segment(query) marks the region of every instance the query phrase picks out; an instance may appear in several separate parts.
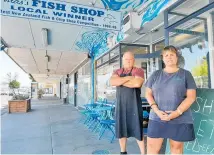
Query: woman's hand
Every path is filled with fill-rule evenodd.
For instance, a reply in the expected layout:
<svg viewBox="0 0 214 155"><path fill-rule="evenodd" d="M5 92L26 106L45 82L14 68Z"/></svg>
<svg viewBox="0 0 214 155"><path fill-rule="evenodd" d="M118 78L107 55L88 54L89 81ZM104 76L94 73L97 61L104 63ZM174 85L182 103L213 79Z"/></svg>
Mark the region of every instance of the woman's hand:
<svg viewBox="0 0 214 155"><path fill-rule="evenodd" d="M166 111L164 112L168 113L168 121L169 121L176 118L180 116L180 115L177 110L175 111Z"/></svg>
<svg viewBox="0 0 214 155"><path fill-rule="evenodd" d="M155 112L162 121L168 121L169 118L167 113L163 111L159 110L158 110Z"/></svg>

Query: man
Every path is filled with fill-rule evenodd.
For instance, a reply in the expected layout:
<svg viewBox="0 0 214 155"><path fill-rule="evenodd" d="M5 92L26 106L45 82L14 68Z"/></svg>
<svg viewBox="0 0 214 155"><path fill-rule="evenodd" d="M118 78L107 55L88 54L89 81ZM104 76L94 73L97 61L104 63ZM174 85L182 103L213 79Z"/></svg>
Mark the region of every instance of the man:
<svg viewBox="0 0 214 155"><path fill-rule="evenodd" d="M143 69L134 67L134 63L135 61L133 53L129 52L125 52L123 56L123 68L121 69L116 70L113 74L110 80L110 84L117 87L117 92L116 99L117 97L116 116L116 137L119 138L119 142L121 150L121 154L127 154L126 148L127 138L131 137L135 137L139 146L142 155L144 152L143 129L142 122L143 124L142 111L142 104L140 95L141 93L141 88L144 81L144 73Z"/></svg>

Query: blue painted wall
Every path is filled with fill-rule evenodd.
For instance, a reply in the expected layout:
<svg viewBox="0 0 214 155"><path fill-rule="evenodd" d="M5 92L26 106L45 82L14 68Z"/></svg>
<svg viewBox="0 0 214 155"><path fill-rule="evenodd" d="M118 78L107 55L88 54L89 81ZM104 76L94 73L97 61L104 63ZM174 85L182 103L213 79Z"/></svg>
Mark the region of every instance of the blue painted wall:
<svg viewBox="0 0 214 155"><path fill-rule="evenodd" d="M107 45L107 41L109 37L117 36L116 43L117 43L124 39L124 35L123 32L106 31L106 30L99 29L97 30L93 30L86 32L83 33L80 40L76 42L76 49L79 51L88 51L91 56L93 55L95 58L97 57L103 53L109 50L109 49ZM150 3L145 10L145 12L142 18L142 22L141 25L142 26L147 22L151 21L153 19L158 15L160 11L170 0L101 0L104 6L105 7L115 11L119 11L123 12L123 15L132 10L141 7L145 2L150 1Z"/></svg>
<svg viewBox="0 0 214 155"><path fill-rule="evenodd" d="M91 67L92 77L92 83L91 81L92 87L92 95L91 93L92 99L92 103L94 100L94 91L95 85L94 76L94 60L100 55L105 52L109 50L107 39L111 37L116 36L116 43L117 43L124 39L124 34L121 32L108 31L100 29L96 30L91 30L83 33L80 40L76 42L76 46L77 50L82 51L88 51L92 59L91 63L92 69ZM108 8L115 11L122 11L124 16L126 14L131 10L136 9L149 0L102 0L101 0L105 8ZM147 22L151 21L153 19L158 15L160 11L170 0L150 0L151 1L149 5L148 5L144 14L142 18L142 21L141 26L142 26Z"/></svg>

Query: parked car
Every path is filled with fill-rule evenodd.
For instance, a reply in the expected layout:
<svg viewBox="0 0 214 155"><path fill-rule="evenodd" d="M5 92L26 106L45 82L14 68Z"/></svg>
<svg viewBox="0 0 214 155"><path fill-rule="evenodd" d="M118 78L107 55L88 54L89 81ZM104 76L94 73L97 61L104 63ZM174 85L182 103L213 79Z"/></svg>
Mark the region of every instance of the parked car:
<svg viewBox="0 0 214 155"><path fill-rule="evenodd" d="M7 95L7 93L5 92L1 92L1 95Z"/></svg>

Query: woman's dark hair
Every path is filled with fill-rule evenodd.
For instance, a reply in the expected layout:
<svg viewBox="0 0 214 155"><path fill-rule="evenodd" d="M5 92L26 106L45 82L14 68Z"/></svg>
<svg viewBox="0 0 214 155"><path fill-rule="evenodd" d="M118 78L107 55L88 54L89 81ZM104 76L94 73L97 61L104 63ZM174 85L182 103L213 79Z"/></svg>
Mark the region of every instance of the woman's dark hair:
<svg viewBox="0 0 214 155"><path fill-rule="evenodd" d="M162 56L164 52L169 51L174 52L178 58L179 56L179 54L177 48L171 45L164 47L164 49L163 49L161 54Z"/></svg>
<svg viewBox="0 0 214 155"><path fill-rule="evenodd" d="M167 52L165 51L170 51L176 54L176 55L178 59L177 66L179 62L179 53L176 47L175 47L171 45L164 47L163 51L162 49L161 57L162 63L162 67L165 68L165 65L163 61L163 53Z"/></svg>

